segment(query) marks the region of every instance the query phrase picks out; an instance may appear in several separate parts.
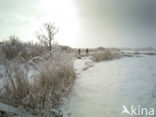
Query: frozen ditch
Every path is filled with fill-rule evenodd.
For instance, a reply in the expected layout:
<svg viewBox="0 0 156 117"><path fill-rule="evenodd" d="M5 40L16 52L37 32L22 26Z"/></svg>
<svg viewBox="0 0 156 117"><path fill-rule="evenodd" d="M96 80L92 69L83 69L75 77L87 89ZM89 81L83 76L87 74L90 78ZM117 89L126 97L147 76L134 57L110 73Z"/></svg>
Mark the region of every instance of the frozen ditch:
<svg viewBox="0 0 156 117"><path fill-rule="evenodd" d="M122 104L128 107L131 105L146 107L152 107L156 109L156 56L143 56L145 57L140 57L124 58L116 60L109 61L96 63L95 64L90 61L90 59L80 59L75 62L75 68L77 69L78 75L74 88L74 90L69 101L63 106L64 110L65 117L127 117L127 115L121 115L122 108ZM85 64L89 64L90 68L85 70Z"/></svg>

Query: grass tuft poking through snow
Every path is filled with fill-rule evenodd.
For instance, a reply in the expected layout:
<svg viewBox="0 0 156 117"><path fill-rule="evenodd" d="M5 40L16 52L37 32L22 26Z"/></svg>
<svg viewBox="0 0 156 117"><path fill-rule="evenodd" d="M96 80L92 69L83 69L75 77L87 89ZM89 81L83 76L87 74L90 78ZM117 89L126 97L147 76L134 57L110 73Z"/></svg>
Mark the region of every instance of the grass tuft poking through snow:
<svg viewBox="0 0 156 117"><path fill-rule="evenodd" d="M112 52L109 50L105 50L103 51L94 53L90 56L92 56L92 60L96 62L98 62L108 60L116 59L121 57L121 55L120 54L116 52Z"/></svg>

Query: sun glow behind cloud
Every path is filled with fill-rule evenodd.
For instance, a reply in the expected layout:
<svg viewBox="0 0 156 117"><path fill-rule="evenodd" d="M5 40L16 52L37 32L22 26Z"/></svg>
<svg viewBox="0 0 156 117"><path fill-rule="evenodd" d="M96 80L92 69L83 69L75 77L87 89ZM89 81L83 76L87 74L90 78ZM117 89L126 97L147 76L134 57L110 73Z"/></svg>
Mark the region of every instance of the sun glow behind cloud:
<svg viewBox="0 0 156 117"><path fill-rule="evenodd" d="M73 0L31 0L23 0L23 3L18 1L19 0L11 1L7 1L3 0L1 1L0 2L0 28L0 32L2 32L2 35L0 35L1 40L2 39L7 39L10 35L14 34L18 36L24 41L32 41L36 42L37 40L35 36L35 32L42 26L42 24L50 22L50 23L54 23L57 28L58 26L59 31L55 38L55 39L59 44L68 45L72 46L75 42L71 40L76 36L74 35L80 31L79 22L77 16L77 12L72 1ZM3 9L5 12L2 12ZM11 8L12 5L12 10Z"/></svg>
<svg viewBox="0 0 156 117"><path fill-rule="evenodd" d="M156 23L156 14L155 16L156 8L156 2L151 0L114 0L53 0L21 0L4 0L0 0L0 33L1 31L0 40L6 38L12 34L15 34L25 41L37 40L34 34L42 25L43 23L50 22L55 24L59 29L59 31L55 38L56 41L60 44L66 45L74 47L96 47L100 46L109 47L143 47L151 46L155 47L156 39L155 41Z"/></svg>

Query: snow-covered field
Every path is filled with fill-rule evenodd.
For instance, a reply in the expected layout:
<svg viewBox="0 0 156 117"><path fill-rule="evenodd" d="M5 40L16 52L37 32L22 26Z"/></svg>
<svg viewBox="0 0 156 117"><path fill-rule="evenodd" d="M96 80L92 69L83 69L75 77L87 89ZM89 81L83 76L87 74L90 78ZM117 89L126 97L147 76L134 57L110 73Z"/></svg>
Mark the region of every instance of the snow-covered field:
<svg viewBox="0 0 156 117"><path fill-rule="evenodd" d="M75 83L74 88L69 100L65 100L65 104L60 108L63 110L64 116L62 117L128 117L125 114L121 115L122 109L122 105L129 107L132 105L146 107L152 107L156 109L156 56L144 55L142 54L141 56L125 57L119 59L107 61L100 62L96 63L91 60L90 56L81 58L76 60L74 66L77 74L77 78ZM18 110L5 104L0 103L0 110L8 111L11 110L10 112L14 113ZM5 79L4 77L5 67L0 64L0 75L1 73L0 82L0 87L2 87L2 83ZM34 71L30 70L31 72L27 75L31 76Z"/></svg>
<svg viewBox="0 0 156 117"><path fill-rule="evenodd" d="M156 56L147 56L145 55L141 57L126 57L119 59L115 60L96 63L91 62L90 59L86 58L76 60L75 67L77 71L78 77L75 84L73 92L69 101L62 107L64 111L65 117L128 117L125 114L121 115L122 109L122 105L129 107L131 105L144 107L149 108L147 107L152 107L156 109Z"/></svg>

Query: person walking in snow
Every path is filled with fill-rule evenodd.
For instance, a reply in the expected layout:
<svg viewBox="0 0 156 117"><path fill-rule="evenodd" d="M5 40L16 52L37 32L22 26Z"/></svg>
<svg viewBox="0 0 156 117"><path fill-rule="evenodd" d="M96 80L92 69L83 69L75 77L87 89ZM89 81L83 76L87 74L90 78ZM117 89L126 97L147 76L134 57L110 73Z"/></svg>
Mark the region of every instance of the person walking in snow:
<svg viewBox="0 0 156 117"><path fill-rule="evenodd" d="M81 50L79 48L78 50L78 54L80 55L81 54Z"/></svg>
<svg viewBox="0 0 156 117"><path fill-rule="evenodd" d="M88 54L88 47L86 50L86 54Z"/></svg>
<svg viewBox="0 0 156 117"><path fill-rule="evenodd" d="M88 56L88 47L86 50L86 56Z"/></svg>
<svg viewBox="0 0 156 117"><path fill-rule="evenodd" d="M78 49L78 59L81 59L81 54L80 56L81 52L81 49Z"/></svg>

